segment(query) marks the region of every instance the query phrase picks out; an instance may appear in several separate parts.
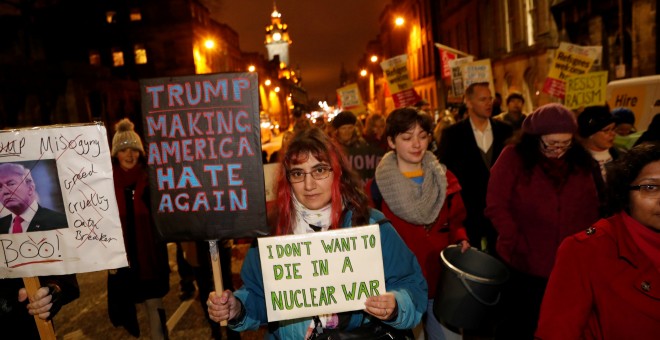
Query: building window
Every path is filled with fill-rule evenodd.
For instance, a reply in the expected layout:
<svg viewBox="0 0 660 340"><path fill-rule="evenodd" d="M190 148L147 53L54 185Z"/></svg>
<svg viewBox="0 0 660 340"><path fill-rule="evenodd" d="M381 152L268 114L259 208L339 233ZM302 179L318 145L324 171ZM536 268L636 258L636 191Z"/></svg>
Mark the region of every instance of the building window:
<svg viewBox="0 0 660 340"><path fill-rule="evenodd" d="M146 64L147 62L147 53L145 48L143 44L135 44L134 47L135 63L138 64Z"/></svg>
<svg viewBox="0 0 660 340"><path fill-rule="evenodd" d="M99 51L95 50L91 50L90 52L89 50L89 59L90 65L94 65L99 66L101 65L101 57Z"/></svg>
<svg viewBox="0 0 660 340"><path fill-rule="evenodd" d="M534 45L535 41L534 36L535 35L534 30L536 24L534 20L536 15L536 10L534 7L534 0L526 0L525 4L526 6L526 31L527 45L530 46Z"/></svg>
<svg viewBox="0 0 660 340"><path fill-rule="evenodd" d="M130 12L130 21L141 21L142 19L141 12L139 8L132 8Z"/></svg>
<svg viewBox="0 0 660 340"><path fill-rule="evenodd" d="M123 52L118 48L113 48L112 50L113 66L118 67L123 66L124 64L124 59Z"/></svg>
<svg viewBox="0 0 660 340"><path fill-rule="evenodd" d="M118 14L114 11L107 11L106 14L106 19L107 23L111 24L116 23L116 14Z"/></svg>

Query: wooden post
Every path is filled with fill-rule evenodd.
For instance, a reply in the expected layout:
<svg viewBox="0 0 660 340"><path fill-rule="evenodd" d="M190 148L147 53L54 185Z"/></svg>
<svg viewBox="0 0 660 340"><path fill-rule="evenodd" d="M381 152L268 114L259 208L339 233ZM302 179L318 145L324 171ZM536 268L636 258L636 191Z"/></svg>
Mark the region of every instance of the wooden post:
<svg viewBox="0 0 660 340"><path fill-rule="evenodd" d="M215 240L210 240L209 243L209 250L210 254L213 273L214 285L216 294L220 295L224 291L221 272L221 266L218 248L218 242ZM227 326L227 320L219 322L221 326Z"/></svg>
<svg viewBox="0 0 660 340"><path fill-rule="evenodd" d="M51 320L43 320L38 317L38 315L34 315L35 322L37 326L40 336L41 340L56 340L56 338ZM29 297L34 295L41 287L38 277L25 277L23 281Z"/></svg>

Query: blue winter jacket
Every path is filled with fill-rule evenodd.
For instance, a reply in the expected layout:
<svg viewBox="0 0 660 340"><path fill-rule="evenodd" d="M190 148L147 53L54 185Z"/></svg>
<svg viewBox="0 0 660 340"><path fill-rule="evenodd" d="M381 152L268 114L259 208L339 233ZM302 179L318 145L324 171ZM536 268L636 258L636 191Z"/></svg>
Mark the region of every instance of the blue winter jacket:
<svg viewBox="0 0 660 340"><path fill-rule="evenodd" d="M419 323L427 305L427 284L416 258L399 236L393 227L388 221L380 224L381 244L386 286L386 291L394 293L398 307L398 313L396 318L385 323L398 329L411 329ZM258 247L252 247L248 252L242 267L241 276L244 286L233 293L242 303L246 312L242 320L232 320L228 326L235 331L255 330L268 323ZM271 327L266 338L271 339L303 339L312 320L310 317L279 321L277 327ZM372 321L371 315L359 310L352 312L347 329L352 329ZM376 224L385 218L381 212L371 209L370 214L369 224ZM343 227L351 227L351 220L352 212L348 210L343 222Z"/></svg>

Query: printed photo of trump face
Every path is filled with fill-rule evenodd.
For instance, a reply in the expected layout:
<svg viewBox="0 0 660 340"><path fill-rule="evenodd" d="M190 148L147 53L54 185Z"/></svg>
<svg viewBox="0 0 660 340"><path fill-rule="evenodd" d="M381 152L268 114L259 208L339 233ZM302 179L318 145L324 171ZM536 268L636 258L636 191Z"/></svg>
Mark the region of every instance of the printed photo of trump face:
<svg viewBox="0 0 660 340"><path fill-rule="evenodd" d="M0 163L0 215L0 234L51 230L68 227L65 214L61 212L63 206L61 193L54 160L43 160L38 162ZM40 182L44 186L40 192L44 194L41 200L33 172L39 174Z"/></svg>

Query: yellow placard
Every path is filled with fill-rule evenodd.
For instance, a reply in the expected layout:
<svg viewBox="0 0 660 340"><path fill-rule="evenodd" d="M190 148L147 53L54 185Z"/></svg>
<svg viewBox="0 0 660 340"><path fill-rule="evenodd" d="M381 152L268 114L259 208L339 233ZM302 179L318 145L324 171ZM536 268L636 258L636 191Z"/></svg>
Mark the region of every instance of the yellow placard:
<svg viewBox="0 0 660 340"><path fill-rule="evenodd" d="M608 71L600 71L576 76L568 77L566 80L566 87L565 106L572 109L596 105L602 105L606 103L606 90L608 75Z"/></svg>

